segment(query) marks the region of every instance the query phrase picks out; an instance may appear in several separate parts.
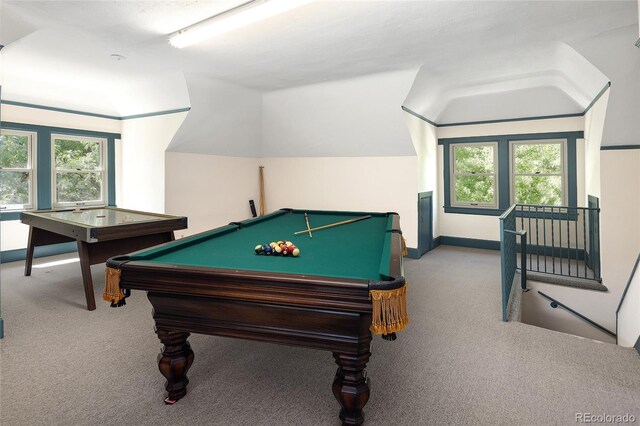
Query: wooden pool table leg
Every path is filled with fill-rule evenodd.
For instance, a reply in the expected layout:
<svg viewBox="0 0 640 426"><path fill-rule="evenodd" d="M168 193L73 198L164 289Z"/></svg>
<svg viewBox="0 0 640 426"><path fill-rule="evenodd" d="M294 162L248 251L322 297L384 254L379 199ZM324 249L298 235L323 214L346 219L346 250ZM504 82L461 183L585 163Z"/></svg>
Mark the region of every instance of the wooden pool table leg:
<svg viewBox="0 0 640 426"><path fill-rule="evenodd" d="M341 407L339 417L344 425L361 425L364 421L364 413L362 409L368 401L370 394L370 382L365 373L365 368L371 354L368 350L366 353L356 355L333 352L333 355L338 366L338 368L333 384L333 392Z"/></svg>
<svg viewBox="0 0 640 426"><path fill-rule="evenodd" d="M165 398L165 403L169 404L173 404L186 395L187 391L188 380L187 373L194 360L194 354L187 339L190 333L184 332L171 331L164 329L156 329L156 333L163 344L162 352L158 356L158 363L159 369L163 376L167 379L165 387L169 395Z"/></svg>

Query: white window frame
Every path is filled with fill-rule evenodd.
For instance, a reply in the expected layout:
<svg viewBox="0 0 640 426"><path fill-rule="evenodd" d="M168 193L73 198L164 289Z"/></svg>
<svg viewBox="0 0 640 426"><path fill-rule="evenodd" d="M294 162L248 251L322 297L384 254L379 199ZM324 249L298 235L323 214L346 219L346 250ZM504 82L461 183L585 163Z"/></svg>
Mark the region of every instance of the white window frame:
<svg viewBox="0 0 640 426"><path fill-rule="evenodd" d="M2 171L8 171L29 172L29 201L25 204L20 204L4 205L0 206L0 211L10 211L31 210L35 208L37 191L37 171L36 167L37 161L37 133L28 131L18 130L9 128L0 130L0 134L10 135L27 136L28 138L28 144L27 148L28 152L27 168L2 168Z"/></svg>
<svg viewBox="0 0 640 426"><path fill-rule="evenodd" d="M450 171L450 203L452 207L463 207L485 209L497 209L499 205L499 182L498 165L499 161L498 154L498 141L491 141L489 142L467 143L452 143L450 146L450 163L449 167ZM455 188L456 176L493 176L494 180L494 203L468 202L458 201ZM455 149L459 147L491 147L493 150L494 165L493 163L493 173L457 173L455 167Z"/></svg>
<svg viewBox="0 0 640 426"><path fill-rule="evenodd" d="M107 138L102 138L60 133L61 134L51 134L51 183L52 205L54 208L65 207L95 206L106 206L108 190L107 171L108 164L107 157ZM55 154L55 139L76 140L81 141L98 142L100 145L100 163L98 169L91 170L69 169L60 169L56 167ZM90 173L101 172L101 192L99 200L87 200L72 202L59 202L58 199L56 178L58 172L85 172Z"/></svg>
<svg viewBox="0 0 640 426"><path fill-rule="evenodd" d="M509 140L510 160L510 168L509 172L510 184L510 194L511 204L516 204L516 185L515 187L516 176L561 176L562 201L560 206L566 206L568 197L568 179L567 160L568 156L567 149L567 139L563 138L557 139L543 139L521 140ZM537 145L548 144L560 144L561 148L561 173L515 173L515 146L524 144L533 144ZM558 206L553 206L549 205L549 207L560 207Z"/></svg>

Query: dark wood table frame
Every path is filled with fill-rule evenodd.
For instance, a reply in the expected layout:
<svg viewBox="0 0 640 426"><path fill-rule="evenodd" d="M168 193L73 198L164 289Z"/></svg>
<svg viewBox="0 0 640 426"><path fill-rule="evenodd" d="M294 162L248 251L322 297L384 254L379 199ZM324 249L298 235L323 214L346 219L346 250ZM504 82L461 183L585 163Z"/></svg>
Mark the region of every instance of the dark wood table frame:
<svg viewBox="0 0 640 426"><path fill-rule="evenodd" d="M131 210L108 208L122 212L147 215L157 217L156 221L132 222L112 226L96 227L88 226L77 223L53 219L39 214L53 211L27 212L21 213L21 222L30 226L25 263L24 276L31 276L34 251L35 247L76 241L78 250L87 307L88 311L95 310L96 306L90 266L96 264L103 263L112 256L146 248L175 240L174 231L187 228L187 218L183 217L157 214Z"/></svg>
<svg viewBox="0 0 640 426"><path fill-rule="evenodd" d="M165 388L168 393L165 402L171 404L186 396L188 382L187 373L194 360L194 354L187 339L193 333L239 338L331 351L338 368L333 381L332 390L341 407L339 417L344 425L361 425L365 419L363 409L370 396L369 380L364 371L370 357L372 305L369 295L369 289L390 289L403 287L402 247L399 219L395 218L389 269L393 281L372 281L274 273L267 273L198 267L189 267L130 260L128 256L118 256L107 261L108 267L120 270L120 288L146 291L153 308L156 334L164 346L158 358L160 371L167 380Z"/></svg>

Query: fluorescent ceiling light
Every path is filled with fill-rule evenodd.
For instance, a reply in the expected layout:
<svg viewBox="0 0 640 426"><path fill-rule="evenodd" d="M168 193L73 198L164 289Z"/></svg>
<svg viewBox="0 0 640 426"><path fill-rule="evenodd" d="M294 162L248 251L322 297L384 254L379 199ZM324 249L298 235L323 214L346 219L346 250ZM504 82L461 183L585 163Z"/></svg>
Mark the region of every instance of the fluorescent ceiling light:
<svg viewBox="0 0 640 426"><path fill-rule="evenodd" d="M228 32L291 10L309 3L314 0L252 0L226 11L185 28L171 35L169 40L172 45L178 48L183 48L223 33Z"/></svg>

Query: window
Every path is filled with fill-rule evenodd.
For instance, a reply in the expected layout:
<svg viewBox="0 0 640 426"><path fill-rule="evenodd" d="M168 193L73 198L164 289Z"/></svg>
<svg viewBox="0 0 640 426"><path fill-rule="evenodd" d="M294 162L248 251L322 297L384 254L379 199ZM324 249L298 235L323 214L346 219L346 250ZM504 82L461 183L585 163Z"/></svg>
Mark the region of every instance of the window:
<svg viewBox="0 0 640 426"><path fill-rule="evenodd" d="M442 146L443 166L443 189L444 213L491 215L499 216L513 203L521 204L577 207L577 150L578 140L584 139L584 132L580 131L546 133L497 135L448 138L440 138L437 143Z"/></svg>
<svg viewBox="0 0 640 426"><path fill-rule="evenodd" d="M485 144L476 143L472 144L459 144L451 145L451 167L452 171L451 188L452 197L451 204L455 206L463 206L493 208L498 207L497 182L498 159L497 152L497 142Z"/></svg>
<svg viewBox="0 0 640 426"><path fill-rule="evenodd" d="M565 140L537 140L533 141L523 141L511 142L511 174L512 202L519 204L558 206L566 205L565 198Z"/></svg>
<svg viewBox="0 0 640 426"><path fill-rule="evenodd" d="M52 190L54 207L88 205L106 205L106 174L105 159L106 139L54 134L52 138L51 150L52 154Z"/></svg>
<svg viewBox="0 0 640 426"><path fill-rule="evenodd" d="M10 210L30 209L34 207L35 181L34 177L35 151L35 145L36 137L34 133L14 130L1 130L0 135L0 207L3 211Z"/></svg>

